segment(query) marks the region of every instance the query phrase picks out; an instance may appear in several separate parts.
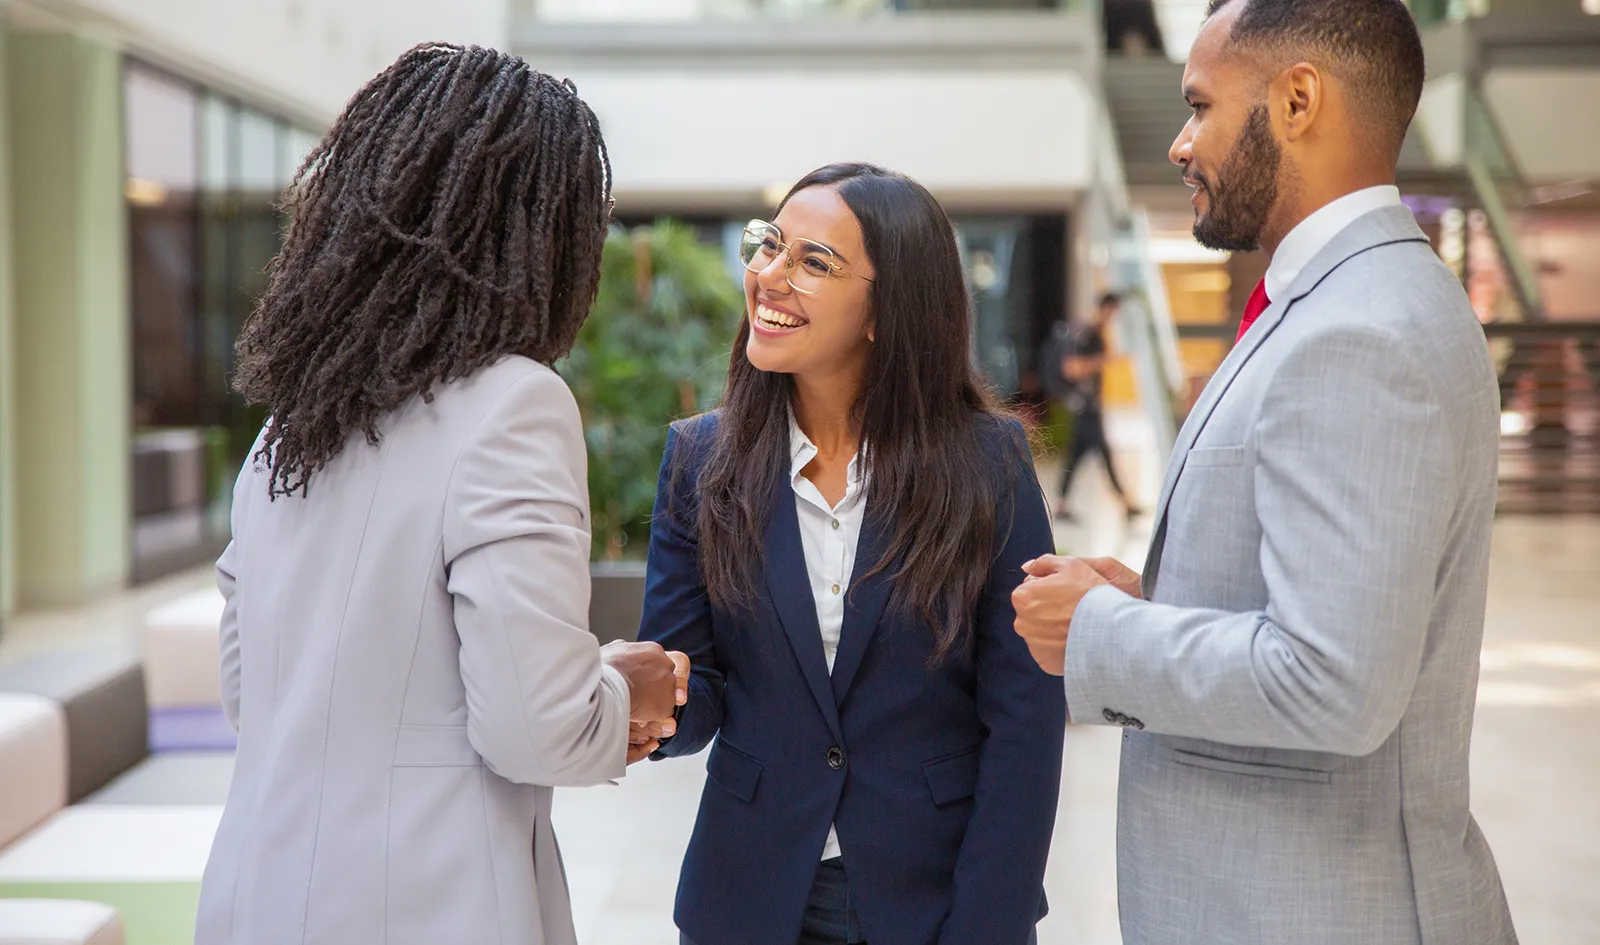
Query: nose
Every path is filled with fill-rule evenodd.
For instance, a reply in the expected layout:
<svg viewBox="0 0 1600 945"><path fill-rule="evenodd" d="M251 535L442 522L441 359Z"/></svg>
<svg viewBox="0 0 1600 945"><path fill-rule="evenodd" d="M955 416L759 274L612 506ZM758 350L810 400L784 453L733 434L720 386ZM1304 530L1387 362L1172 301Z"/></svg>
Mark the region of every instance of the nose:
<svg viewBox="0 0 1600 945"><path fill-rule="evenodd" d="M757 286L764 291L775 294L784 294L790 291L787 273L787 252L780 252L763 268L756 273Z"/></svg>
<svg viewBox="0 0 1600 945"><path fill-rule="evenodd" d="M1186 123L1173 143L1169 150L1169 161L1175 165L1185 168L1192 162L1192 152L1193 136L1190 123Z"/></svg>

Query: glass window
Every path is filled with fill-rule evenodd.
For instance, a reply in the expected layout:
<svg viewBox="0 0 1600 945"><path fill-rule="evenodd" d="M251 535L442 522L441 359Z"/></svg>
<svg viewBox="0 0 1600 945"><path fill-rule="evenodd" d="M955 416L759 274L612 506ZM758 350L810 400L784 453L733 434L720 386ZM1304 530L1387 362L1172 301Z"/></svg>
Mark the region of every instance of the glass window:
<svg viewBox="0 0 1600 945"><path fill-rule="evenodd" d="M315 139L279 120L129 60L125 69L127 193L130 213L134 351L134 579L147 580L216 556L228 539L232 484L264 419L259 409L247 407L232 389L236 335L266 286L266 267L279 248L283 223L277 208L282 189Z"/></svg>
<svg viewBox="0 0 1600 945"><path fill-rule="evenodd" d="M133 400L133 552L136 576L171 568L204 542L204 453L201 432L203 401L196 314L200 281L197 240L199 99L193 86L131 62L125 72L124 95L126 190L129 211Z"/></svg>
<svg viewBox="0 0 1600 945"><path fill-rule="evenodd" d="M270 194L274 197L282 189L279 167L279 122L248 108L242 108L239 115L238 138L239 153L237 187L251 196Z"/></svg>
<svg viewBox="0 0 1600 945"><path fill-rule="evenodd" d="M280 138L281 153L279 166L280 174L279 183L280 187L287 187L292 181L300 166L308 155L320 142L319 137L290 126Z"/></svg>

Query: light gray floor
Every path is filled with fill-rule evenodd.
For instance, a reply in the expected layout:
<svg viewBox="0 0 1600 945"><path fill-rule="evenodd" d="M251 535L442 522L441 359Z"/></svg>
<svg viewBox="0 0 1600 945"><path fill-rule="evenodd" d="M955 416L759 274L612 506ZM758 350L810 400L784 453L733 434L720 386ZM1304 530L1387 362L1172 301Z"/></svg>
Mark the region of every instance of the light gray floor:
<svg viewBox="0 0 1600 945"><path fill-rule="evenodd" d="M1600 937L1600 716L1600 518L1504 519L1496 525L1489 617L1472 763L1474 810L1497 856L1524 945L1593 945ZM636 766L620 786L557 792L556 820L571 883L581 941L587 945L677 945L670 917L678 866L689 836L704 776L702 757ZM1062 797L1047 881L1053 912L1040 928L1043 945L1117 945L1113 825L1119 733L1103 727L1074 727L1067 732ZM45 647L128 645L143 612L210 579L196 572L84 610L21 617L11 622L0 648L0 666ZM1079 525L1058 528L1058 544L1070 554L1116 554L1137 567L1148 539L1148 521L1123 522L1099 468L1091 465L1073 487ZM1152 503L1159 473L1136 424L1125 419L1111 423L1111 437L1124 447L1119 468L1145 506ZM198 758L195 789L214 797L219 764ZM1045 466L1040 475L1053 495L1055 469ZM140 779L119 786L129 793L147 788Z"/></svg>

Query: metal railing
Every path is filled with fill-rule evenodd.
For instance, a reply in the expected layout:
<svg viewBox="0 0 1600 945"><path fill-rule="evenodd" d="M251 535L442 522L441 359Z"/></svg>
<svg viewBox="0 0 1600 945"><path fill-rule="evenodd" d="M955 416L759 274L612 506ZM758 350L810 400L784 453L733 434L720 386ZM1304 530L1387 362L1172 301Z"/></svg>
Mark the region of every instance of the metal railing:
<svg viewBox="0 0 1600 945"><path fill-rule="evenodd" d="M1509 141L1475 81L1468 82L1464 94L1464 149L1463 168L1481 207L1506 271L1512 291L1520 308L1523 321L1538 321L1544 318L1544 303L1536 272L1526 257L1511 217L1506 194L1518 200L1526 185Z"/></svg>

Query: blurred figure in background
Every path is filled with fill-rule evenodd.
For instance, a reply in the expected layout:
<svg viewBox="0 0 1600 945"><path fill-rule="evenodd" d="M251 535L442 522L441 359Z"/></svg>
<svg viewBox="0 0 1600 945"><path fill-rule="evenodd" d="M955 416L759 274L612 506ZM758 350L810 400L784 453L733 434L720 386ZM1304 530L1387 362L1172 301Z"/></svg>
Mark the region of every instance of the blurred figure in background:
<svg viewBox="0 0 1600 945"><path fill-rule="evenodd" d="M201 888L197 945L317 943L572 945L576 935L551 819L551 787L613 780L654 745L629 746L629 720L662 720L682 698L687 674L656 644L614 644L602 650L587 629L590 541L584 440L574 399L550 365L570 349L597 291L602 244L610 217L609 166L596 117L569 86L489 48L418 46L361 90L305 163L291 192L292 226L270 272L270 286L240 337L238 389L271 416L236 483L230 545L216 567L226 604L221 630L224 711L240 735L234 778Z"/></svg>
<svg viewBox="0 0 1600 945"><path fill-rule="evenodd" d="M1068 504L1071 485L1081 463L1091 455L1097 455L1103 462L1110 485L1122 503L1127 517L1132 518L1139 514L1118 478L1105 431L1103 400L1103 379L1108 356L1106 333L1121 310L1121 298L1112 292L1101 296L1089 323L1081 325L1060 324L1045 348L1041 375L1049 380L1049 388L1061 402L1071 418L1070 446L1064 451L1054 515L1069 522L1076 520Z"/></svg>

